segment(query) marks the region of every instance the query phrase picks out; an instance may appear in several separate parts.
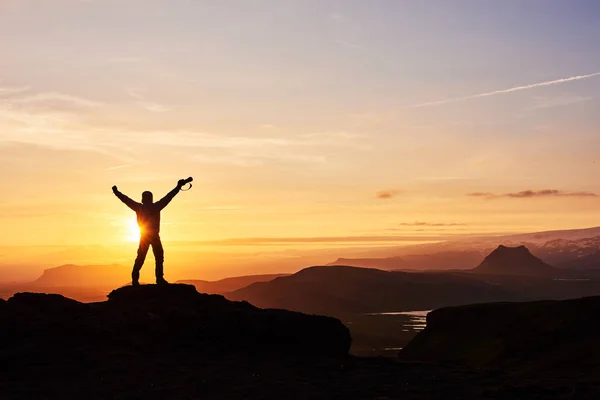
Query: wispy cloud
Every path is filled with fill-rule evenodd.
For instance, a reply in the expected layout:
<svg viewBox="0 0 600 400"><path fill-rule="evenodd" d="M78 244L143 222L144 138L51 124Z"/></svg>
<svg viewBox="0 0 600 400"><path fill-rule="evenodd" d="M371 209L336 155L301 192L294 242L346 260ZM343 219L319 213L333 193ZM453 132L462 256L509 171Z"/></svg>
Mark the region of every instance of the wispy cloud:
<svg viewBox="0 0 600 400"><path fill-rule="evenodd" d="M567 106L576 104L588 101L594 98L590 96L566 95L561 95L554 97L533 97L534 103L533 110L557 107Z"/></svg>
<svg viewBox="0 0 600 400"><path fill-rule="evenodd" d="M417 227L446 227L461 226L465 226L468 224L460 223L434 223L428 222L414 221L416 222L403 223L399 223L398 226Z"/></svg>
<svg viewBox="0 0 600 400"><path fill-rule="evenodd" d="M191 245L196 244L226 246L264 246L286 244L301 244L320 243L324 244L328 243L335 244L353 243L386 242L398 242L402 241L413 242L436 241L446 240L455 235L409 235L405 236L389 235L390 236L383 235L365 235L363 236L316 237L290 237L268 238L261 237L255 238L237 238L217 240L190 242L174 242L171 244L180 245Z"/></svg>
<svg viewBox="0 0 600 400"><path fill-rule="evenodd" d="M597 194L590 192L569 192L553 189L548 189L544 190L540 190L536 191L532 190L528 190L517 192L501 194L496 194L488 192L473 192L466 195L470 197L478 197L486 199L509 198L515 198L520 199L533 198L556 197L579 197L581 198L598 197Z"/></svg>
<svg viewBox="0 0 600 400"><path fill-rule="evenodd" d="M109 171L121 169L131 167L136 165L138 164L124 164L120 165L114 166L106 168L105 167L105 171Z"/></svg>
<svg viewBox="0 0 600 400"><path fill-rule="evenodd" d="M101 102L91 100L84 98L66 94L54 92L43 92L25 96L13 98L9 101L13 104L29 104L33 103L56 102L63 102L82 107L92 108L102 106Z"/></svg>
<svg viewBox="0 0 600 400"><path fill-rule="evenodd" d="M471 95L428 102L408 106L407 108L413 108L433 106L459 102L474 99L481 98L527 90L548 86L566 83L600 76L600 72L596 72L590 74L573 76L549 81L519 86Z"/></svg>
<svg viewBox="0 0 600 400"><path fill-rule="evenodd" d="M344 47L357 50L361 50L365 47L362 42L361 38L362 38L361 30L360 26L345 15L338 12L333 12L328 15L328 18L331 23L333 28L334 40L336 43Z"/></svg>
<svg viewBox="0 0 600 400"><path fill-rule="evenodd" d="M400 191L395 189L391 189L393 190L388 190L380 191L376 193L376 198L381 199L383 200L388 199L395 197L400 194Z"/></svg>
<svg viewBox="0 0 600 400"><path fill-rule="evenodd" d="M9 95L21 93L28 91L31 88L28 86L24 86L22 87L0 87L0 96L4 96Z"/></svg>
<svg viewBox="0 0 600 400"><path fill-rule="evenodd" d="M125 90L131 97L137 100L136 103L139 106L151 112L158 113L163 113L172 110L173 107L170 105L163 104L147 100L145 96L142 93L145 89L130 88Z"/></svg>

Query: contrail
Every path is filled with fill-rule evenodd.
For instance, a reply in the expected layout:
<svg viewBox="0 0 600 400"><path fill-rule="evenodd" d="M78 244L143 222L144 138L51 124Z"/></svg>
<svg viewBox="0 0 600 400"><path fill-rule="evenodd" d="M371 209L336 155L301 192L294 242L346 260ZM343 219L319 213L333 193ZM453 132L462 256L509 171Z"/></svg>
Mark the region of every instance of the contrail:
<svg viewBox="0 0 600 400"><path fill-rule="evenodd" d="M550 81L515 87L512 88L477 94L467 96L435 101L417 104L406 107L407 108L414 108L432 106L445 104L458 102L473 99L492 96L495 95L515 92L519 91L532 89L534 88L559 84L600 76L600 72L591 73L591 74L575 76Z"/></svg>

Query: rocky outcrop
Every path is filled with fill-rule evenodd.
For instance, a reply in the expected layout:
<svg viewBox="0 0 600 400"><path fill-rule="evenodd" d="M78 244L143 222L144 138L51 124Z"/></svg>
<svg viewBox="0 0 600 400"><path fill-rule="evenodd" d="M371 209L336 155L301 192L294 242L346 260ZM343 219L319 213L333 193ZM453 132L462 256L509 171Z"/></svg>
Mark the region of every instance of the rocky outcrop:
<svg viewBox="0 0 600 400"><path fill-rule="evenodd" d="M177 353L192 358L206 354L253 354L329 356L340 356L348 353L351 341L348 329L338 320L329 317L309 315L282 310L263 310L244 302L230 302L221 296L200 294L193 286L174 284L162 286L148 285L123 287L110 293L106 302L85 304L57 295L26 293L16 294L0 307L0 345L2 352L27 357L37 354L75 354L79 357L110 357L110 354L126 352L133 354Z"/></svg>
<svg viewBox="0 0 600 400"><path fill-rule="evenodd" d="M588 297L573 300L512 303L494 303L445 308L433 311L427 317L427 327L400 352L400 357L405 360L460 364L481 367L500 367L515 370L547 371L552 370L567 372L589 373L600 372L600 321L597 316L600 312L600 297Z"/></svg>

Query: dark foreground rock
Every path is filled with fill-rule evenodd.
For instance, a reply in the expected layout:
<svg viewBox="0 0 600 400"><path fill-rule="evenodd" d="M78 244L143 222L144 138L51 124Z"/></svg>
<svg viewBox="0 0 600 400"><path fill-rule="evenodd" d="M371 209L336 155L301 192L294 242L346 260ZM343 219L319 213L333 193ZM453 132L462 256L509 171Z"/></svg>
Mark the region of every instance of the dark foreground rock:
<svg viewBox="0 0 600 400"><path fill-rule="evenodd" d="M551 374L596 376L600 371L600 297L588 297L573 300L483 304L446 308L432 311L427 317L427 327L400 352L400 357L405 360L460 364L481 367L499 368L507 371Z"/></svg>
<svg viewBox="0 0 600 400"><path fill-rule="evenodd" d="M351 340L348 329L339 321L331 317L315 316L281 310L263 310L244 302L230 302L221 296L200 294L190 285L143 285L139 287L124 287L111 292L107 302L84 304L58 295L19 293L12 297L0 309L0 343L7 345L17 354L21 351L23 356L52 352L58 354L75 352L82 357L95 357L106 353L123 352L134 354L165 352L181 352L194 356L211 353L251 353L296 354L322 356L347 355Z"/></svg>
<svg viewBox="0 0 600 400"><path fill-rule="evenodd" d="M542 373L538 375L516 376L501 371L379 358L358 358L347 355L350 338L344 326L335 319L275 310L260 310L247 303L230 302L219 296L198 294L194 289L186 286L171 285L166 287L144 286L140 288L125 288L112 292L108 302L84 304L57 295L19 294L0 304L0 399L347 399L600 399L600 386L597 376Z"/></svg>

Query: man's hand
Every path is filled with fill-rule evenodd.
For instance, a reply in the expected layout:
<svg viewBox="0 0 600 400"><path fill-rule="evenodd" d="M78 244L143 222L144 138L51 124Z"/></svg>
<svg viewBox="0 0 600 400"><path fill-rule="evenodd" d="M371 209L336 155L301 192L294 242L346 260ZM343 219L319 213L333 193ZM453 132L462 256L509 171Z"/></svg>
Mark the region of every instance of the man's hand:
<svg viewBox="0 0 600 400"><path fill-rule="evenodd" d="M190 183L194 180L192 179L194 178L190 177L186 179L180 179L178 182L177 187L181 189L181 188Z"/></svg>
<svg viewBox="0 0 600 400"><path fill-rule="evenodd" d="M114 194L118 193L118 190L116 185L115 184L112 188L112 190Z"/></svg>

